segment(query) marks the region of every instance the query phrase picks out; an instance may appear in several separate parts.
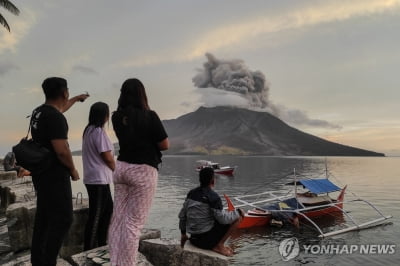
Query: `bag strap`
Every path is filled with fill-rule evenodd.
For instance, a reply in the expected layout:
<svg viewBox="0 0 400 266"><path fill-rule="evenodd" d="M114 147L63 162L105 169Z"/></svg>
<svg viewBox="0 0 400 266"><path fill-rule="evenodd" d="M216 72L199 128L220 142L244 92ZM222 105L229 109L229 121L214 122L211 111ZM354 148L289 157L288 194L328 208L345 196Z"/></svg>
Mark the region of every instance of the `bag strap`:
<svg viewBox="0 0 400 266"><path fill-rule="evenodd" d="M37 109L33 110L31 115L26 117L27 118L31 117L30 118L29 124L28 128L28 130L27 134L25 138L28 139L29 135L29 134L31 131L31 126L34 114L35 114L35 110Z"/></svg>

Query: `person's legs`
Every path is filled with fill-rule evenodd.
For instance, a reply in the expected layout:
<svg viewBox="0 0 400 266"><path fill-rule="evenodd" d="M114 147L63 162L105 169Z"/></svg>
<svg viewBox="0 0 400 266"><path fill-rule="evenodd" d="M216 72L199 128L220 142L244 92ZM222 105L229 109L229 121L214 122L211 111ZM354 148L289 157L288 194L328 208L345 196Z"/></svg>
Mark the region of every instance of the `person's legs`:
<svg viewBox="0 0 400 266"><path fill-rule="evenodd" d="M72 194L70 181L69 178L64 178L55 184L51 184L48 189L49 198L48 196L47 215L47 220L48 222L46 240L44 244L45 260L45 265L56 265L56 260L64 238L67 233L72 222L72 214L73 209L72 204Z"/></svg>
<svg viewBox="0 0 400 266"><path fill-rule="evenodd" d="M209 249L226 256L232 256L233 252L231 248L224 246L224 244L229 237L238 226L240 222L240 218L232 224L219 224L216 220L213 227L213 228L207 232L201 234L195 235L191 235L190 242L197 247L204 249Z"/></svg>
<svg viewBox="0 0 400 266"><path fill-rule="evenodd" d="M108 236L108 242L111 261L111 265L121 265L119 261L122 256L124 256L124 247L120 244L126 236L125 230L126 224L125 226L126 219L125 221L128 205L127 207L129 192L128 194L129 187L124 181L123 177L128 164L118 161L116 163L116 168L114 172L114 208L109 229Z"/></svg>
<svg viewBox="0 0 400 266"><path fill-rule="evenodd" d="M36 184L37 189L37 203L34 223L32 239L31 248L31 262L33 266L38 266L43 265L42 260L44 256L44 244L46 237L47 220L46 209L46 205L44 196L40 190L40 185Z"/></svg>
<svg viewBox="0 0 400 266"><path fill-rule="evenodd" d="M103 203L102 205L100 219L99 218L98 234L97 239L98 237L98 243L97 241L98 246L103 246L107 244L107 235L110 222L113 211L113 202L111 193L109 185L102 185L102 193Z"/></svg>
<svg viewBox="0 0 400 266"><path fill-rule="evenodd" d="M228 256L232 256L233 254L233 250L230 248L225 246L224 244L233 232L235 230L236 230L241 221L241 219L240 218L230 225L228 229L219 241L213 248L212 250L223 255Z"/></svg>
<svg viewBox="0 0 400 266"><path fill-rule="evenodd" d="M35 217L35 221L31 249L31 261L33 266L37 266L56 265L57 256L62 244L64 237L67 232L72 221L72 193L69 179L65 180L65 178L59 182L48 184L44 182L35 185L37 192L37 207Z"/></svg>
<svg viewBox="0 0 400 266"><path fill-rule="evenodd" d="M101 196L100 189L98 185L85 184L88 193L89 199L89 213L87 222L85 227L84 240L84 250L89 250L97 247L96 243L97 237L98 223L100 215L101 201L102 201Z"/></svg>
<svg viewBox="0 0 400 266"><path fill-rule="evenodd" d="M114 228L116 222L114 217L119 217L122 228L120 235L116 235L114 231L110 229L110 233L113 232L113 236L109 240L109 245L113 245L113 252L111 252L111 265L135 265L139 242L140 232L143 227L149 211L156 188L158 174L156 169L146 165L139 165L129 164L124 166L125 170L122 180L125 180L126 186L129 188L124 188L125 197L123 198L124 202L124 211L120 213L120 200L114 195L115 199L114 204L114 214L111 228ZM121 189L116 186L116 192Z"/></svg>

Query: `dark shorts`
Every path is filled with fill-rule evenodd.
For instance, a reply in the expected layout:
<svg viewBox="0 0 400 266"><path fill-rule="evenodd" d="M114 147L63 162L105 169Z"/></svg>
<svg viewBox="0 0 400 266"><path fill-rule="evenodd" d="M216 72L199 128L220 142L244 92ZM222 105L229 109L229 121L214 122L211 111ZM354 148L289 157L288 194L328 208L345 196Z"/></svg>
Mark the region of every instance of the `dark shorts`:
<svg viewBox="0 0 400 266"><path fill-rule="evenodd" d="M231 226L231 224L226 224L226 225L215 222L214 226L212 229L207 232L199 234L192 234L190 238L190 242L194 245L200 248L205 249L213 249L223 237Z"/></svg>

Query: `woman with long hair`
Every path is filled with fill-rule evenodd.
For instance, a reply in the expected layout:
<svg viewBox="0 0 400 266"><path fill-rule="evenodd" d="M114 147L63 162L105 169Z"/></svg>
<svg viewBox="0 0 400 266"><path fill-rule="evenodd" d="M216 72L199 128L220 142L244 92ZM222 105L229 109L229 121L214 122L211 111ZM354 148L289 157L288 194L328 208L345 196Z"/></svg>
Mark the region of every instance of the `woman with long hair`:
<svg viewBox="0 0 400 266"><path fill-rule="evenodd" d="M82 153L84 178L83 181L86 187L89 197L89 217L86 224L84 239L84 250L89 250L97 247L106 245L108 229L113 209L113 203L110 188L110 184L112 181L112 175L115 168L115 162L114 158L113 145L106 133L104 129L105 123L109 121L109 108L107 104L102 102L96 102L91 106L89 114L89 122L85 129L83 134Z"/></svg>
<svg viewBox="0 0 400 266"><path fill-rule="evenodd" d="M144 85L137 79L128 79L122 85L117 109L112 116L113 127L119 142L120 149L113 178L114 184L114 211L109 231L109 247L111 258L111 265L135 265L139 242L140 232L144 225L155 193L158 177L158 166L161 161L161 151L169 148L168 136L157 114L149 108Z"/></svg>

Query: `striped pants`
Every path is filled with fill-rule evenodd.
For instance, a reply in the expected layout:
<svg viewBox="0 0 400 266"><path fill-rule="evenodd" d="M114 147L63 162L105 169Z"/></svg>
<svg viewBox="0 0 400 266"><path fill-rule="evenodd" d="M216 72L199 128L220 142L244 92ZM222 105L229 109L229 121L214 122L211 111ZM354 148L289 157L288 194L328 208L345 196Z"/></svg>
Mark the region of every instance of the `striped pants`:
<svg viewBox="0 0 400 266"><path fill-rule="evenodd" d="M137 256L140 236L141 231L146 221L156 189L158 177L158 172L156 168L142 164L130 164L125 162L117 161L113 179L114 179L114 210L109 230L108 241L111 260L111 265L116 266L128 266L135 265Z"/></svg>

